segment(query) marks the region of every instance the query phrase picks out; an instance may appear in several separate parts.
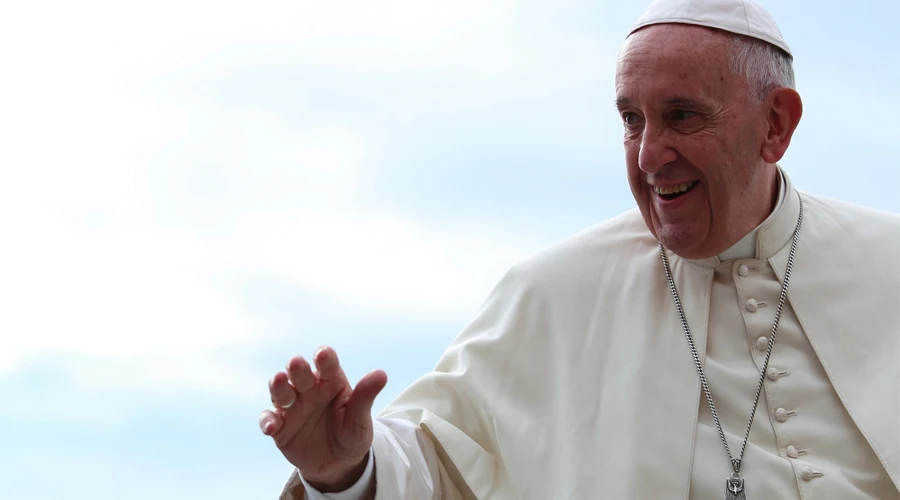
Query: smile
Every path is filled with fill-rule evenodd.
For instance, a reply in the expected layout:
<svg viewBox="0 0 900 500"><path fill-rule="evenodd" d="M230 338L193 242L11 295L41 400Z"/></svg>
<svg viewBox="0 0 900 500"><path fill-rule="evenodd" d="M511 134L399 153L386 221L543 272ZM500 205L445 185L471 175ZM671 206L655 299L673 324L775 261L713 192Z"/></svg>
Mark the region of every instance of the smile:
<svg viewBox="0 0 900 500"><path fill-rule="evenodd" d="M671 200L676 198L691 190L697 183L697 181L691 181L689 182L680 184L675 186L663 187L655 186L654 189L655 193L666 200Z"/></svg>

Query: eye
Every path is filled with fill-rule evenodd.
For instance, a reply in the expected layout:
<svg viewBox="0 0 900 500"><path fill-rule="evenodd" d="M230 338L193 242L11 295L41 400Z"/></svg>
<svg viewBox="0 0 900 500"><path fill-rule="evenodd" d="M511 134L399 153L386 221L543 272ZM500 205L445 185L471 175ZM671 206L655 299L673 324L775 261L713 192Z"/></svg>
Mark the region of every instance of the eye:
<svg viewBox="0 0 900 500"><path fill-rule="evenodd" d="M622 114L622 118L624 123L629 126L633 126L639 124L640 117L636 114L632 112L626 112Z"/></svg>
<svg viewBox="0 0 900 500"><path fill-rule="evenodd" d="M685 110L673 110L670 114L670 119L677 121L686 120L697 116L696 112Z"/></svg>

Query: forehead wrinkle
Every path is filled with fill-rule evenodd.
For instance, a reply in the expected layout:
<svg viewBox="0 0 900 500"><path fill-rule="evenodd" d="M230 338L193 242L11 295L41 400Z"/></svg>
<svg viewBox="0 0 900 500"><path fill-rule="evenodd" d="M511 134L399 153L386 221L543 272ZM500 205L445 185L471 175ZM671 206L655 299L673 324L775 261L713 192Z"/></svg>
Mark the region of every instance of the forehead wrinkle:
<svg viewBox="0 0 900 500"><path fill-rule="evenodd" d="M664 104L672 106L680 106L685 107L696 108L703 107L703 103L695 99L685 97L675 96L676 97L671 97L664 100Z"/></svg>
<svg viewBox="0 0 900 500"><path fill-rule="evenodd" d="M732 82L720 75L713 68L689 68L678 64L664 63L649 65L639 63L624 67L617 76L616 87L617 92L616 105L620 107L625 106L682 106L694 108L707 108L723 97L722 93L731 90Z"/></svg>

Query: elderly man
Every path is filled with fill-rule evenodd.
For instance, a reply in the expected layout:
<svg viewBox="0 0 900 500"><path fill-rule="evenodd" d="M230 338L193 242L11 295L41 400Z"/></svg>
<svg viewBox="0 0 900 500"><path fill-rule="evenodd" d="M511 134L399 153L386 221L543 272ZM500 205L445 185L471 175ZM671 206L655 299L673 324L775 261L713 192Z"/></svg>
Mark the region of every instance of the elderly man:
<svg viewBox="0 0 900 500"><path fill-rule="evenodd" d="M476 318L449 347L434 369L410 386L375 419L371 415L373 400L386 383L386 373L375 370L351 388L332 349L319 349L311 364L297 356L269 383L274 409L261 414L260 426L295 468L281 496L286 499L705 499L897 499L900 464L900 217L799 192L779 165L803 112L800 97L794 89L791 52L769 14L749 0L660 0L651 5L627 39L617 64L616 102L623 125L628 177L638 208L589 229L512 268L492 292Z"/></svg>

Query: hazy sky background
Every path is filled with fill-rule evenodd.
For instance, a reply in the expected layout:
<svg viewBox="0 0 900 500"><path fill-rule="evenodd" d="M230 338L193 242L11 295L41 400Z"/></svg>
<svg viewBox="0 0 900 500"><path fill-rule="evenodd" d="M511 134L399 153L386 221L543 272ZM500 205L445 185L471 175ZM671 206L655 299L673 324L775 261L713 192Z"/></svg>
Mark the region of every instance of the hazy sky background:
<svg viewBox="0 0 900 500"><path fill-rule="evenodd" d="M196 0L129 2L87 0L76 2L17 2L0 8L0 305L0 499L275 499L291 468L257 426L257 414L269 405L266 382L294 354L310 355L321 343L335 346L354 381L371 369L384 368L391 378L376 410L434 364L448 343L465 326L501 275L520 259L569 235L634 206L624 174L621 126L613 105L614 61L622 41L648 2L467 0L293 1L219 2ZM806 111L783 165L799 189L899 212L900 114L897 2L766 1L796 55L797 80Z"/></svg>

